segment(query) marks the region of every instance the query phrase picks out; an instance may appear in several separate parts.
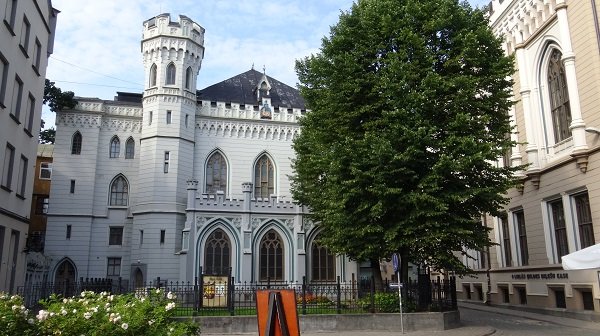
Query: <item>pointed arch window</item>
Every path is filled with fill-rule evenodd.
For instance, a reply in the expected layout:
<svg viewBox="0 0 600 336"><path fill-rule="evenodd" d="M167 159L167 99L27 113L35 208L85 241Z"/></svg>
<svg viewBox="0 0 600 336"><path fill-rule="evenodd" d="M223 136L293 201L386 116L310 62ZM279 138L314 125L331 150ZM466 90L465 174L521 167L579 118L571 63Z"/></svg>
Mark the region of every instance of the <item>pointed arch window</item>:
<svg viewBox="0 0 600 336"><path fill-rule="evenodd" d="M549 94L554 135L555 142L557 143L571 137L571 132L570 128L571 120L571 115L567 84L564 65L562 61L562 53L555 48L551 53L547 71Z"/></svg>
<svg viewBox="0 0 600 336"><path fill-rule="evenodd" d="M82 136L80 132L76 131L72 137L71 152L71 154L75 155L79 155L81 154L82 142Z"/></svg>
<svg viewBox="0 0 600 336"><path fill-rule="evenodd" d="M192 78L192 68L190 67L188 67L186 71L185 84L185 88L189 90L191 90Z"/></svg>
<svg viewBox="0 0 600 336"><path fill-rule="evenodd" d="M115 177L111 183L110 188L110 206L128 206L128 183L124 176L120 175Z"/></svg>
<svg viewBox="0 0 600 336"><path fill-rule="evenodd" d="M207 240L205 245L204 272L205 274L214 275L225 275L229 273L231 250L231 243L226 233L221 229L217 229L211 233Z"/></svg>
<svg viewBox="0 0 600 336"><path fill-rule="evenodd" d="M155 87L157 84L157 68L156 64L153 64L150 69L149 82L149 87Z"/></svg>
<svg viewBox="0 0 600 336"><path fill-rule="evenodd" d="M166 77L165 84L168 85L173 85L175 84L176 72L176 68L174 64L172 63L171 63L167 66L166 71Z"/></svg>
<svg viewBox="0 0 600 336"><path fill-rule="evenodd" d="M274 167L271 161L268 156L265 154L263 154L256 163L255 170L255 183L254 198L267 198L274 193Z"/></svg>
<svg viewBox="0 0 600 336"><path fill-rule="evenodd" d="M314 281L335 281L336 276L335 267L335 255L324 245L317 239L312 243L311 251L312 263L311 261L312 279Z"/></svg>
<svg viewBox="0 0 600 336"><path fill-rule="evenodd" d="M283 246L283 242L279 234L271 228L263 237L260 243L260 249L259 272L261 281L265 281L269 280L274 281L283 281L283 257L284 251Z"/></svg>
<svg viewBox="0 0 600 336"><path fill-rule="evenodd" d="M205 186L206 193L216 193L217 191L221 191L226 192L227 188L227 164L222 154L218 152L214 152L211 156L207 162L206 173L206 188Z"/></svg>
<svg viewBox="0 0 600 336"><path fill-rule="evenodd" d="M125 159L133 159L135 154L135 142L133 138L131 137L127 140L125 148Z"/></svg>
<svg viewBox="0 0 600 336"><path fill-rule="evenodd" d="M118 137L117 136L113 136L110 143L109 156L111 158L118 158L120 153L120 141Z"/></svg>

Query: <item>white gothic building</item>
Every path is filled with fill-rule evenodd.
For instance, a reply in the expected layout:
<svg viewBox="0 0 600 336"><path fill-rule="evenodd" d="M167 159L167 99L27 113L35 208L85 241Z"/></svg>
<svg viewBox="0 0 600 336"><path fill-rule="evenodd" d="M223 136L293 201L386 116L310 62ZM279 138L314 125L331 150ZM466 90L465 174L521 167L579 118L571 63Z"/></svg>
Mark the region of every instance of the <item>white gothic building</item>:
<svg viewBox="0 0 600 336"><path fill-rule="evenodd" d="M305 275L308 280L334 280L349 281L358 271L358 266L343 256L335 256L318 243L318 228L306 219L306 209L293 202L290 190L291 161L293 157L292 140L300 130L297 122L305 112L304 102L297 90L253 69L198 91L196 85L204 53L204 29L184 15L174 23L168 13L144 21L141 47L145 72L145 91L141 94L119 92L113 101L79 97L77 108L56 113L56 138L45 250L51 261L49 278L56 281L86 278L119 278L135 284L157 280L192 281L201 274L224 275L230 271L236 282L284 281L299 282Z"/></svg>

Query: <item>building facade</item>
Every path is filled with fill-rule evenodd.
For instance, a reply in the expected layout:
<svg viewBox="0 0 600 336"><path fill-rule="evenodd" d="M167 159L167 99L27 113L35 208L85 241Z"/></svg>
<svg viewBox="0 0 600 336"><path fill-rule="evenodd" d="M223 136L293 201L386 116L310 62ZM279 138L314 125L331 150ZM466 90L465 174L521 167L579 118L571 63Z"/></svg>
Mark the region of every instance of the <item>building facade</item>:
<svg viewBox="0 0 600 336"><path fill-rule="evenodd" d="M25 277L26 241L30 219L30 211L33 183L33 168L35 164L40 126L45 77L48 57L52 52L57 13L49 0L0 0L0 5L3 23L0 28L0 147L1 178L0 187L0 291L14 292L17 286L22 285Z"/></svg>
<svg viewBox="0 0 600 336"><path fill-rule="evenodd" d="M253 69L201 90L195 89L204 53L204 29L187 17L181 15L176 22L166 13L144 22L142 49L146 88L142 94L120 93L111 101L80 97L76 108L58 113L45 253L51 260L49 278L55 281L74 280L81 278L118 278L135 285L156 281L192 281L202 273L215 276L232 275L236 282L284 281L299 282L306 276L308 280L349 281L358 269L356 264L333 254L318 242L318 228L306 218L306 209L293 202L290 187L291 164L294 156L292 140L300 132L298 121L306 111L298 91L257 70Z"/></svg>
<svg viewBox="0 0 600 336"><path fill-rule="evenodd" d="M491 228L491 239L498 244L487 251L471 252L472 259L464 259L477 270L476 278L464 278L456 287L464 300L488 300L493 303L539 308L600 311L600 274L597 269L570 271L563 270L560 257L600 242L600 114L598 110L600 103L600 30L598 22L600 3L593 1L555 0L533 1L512 0L506 1L493 0L491 4L490 23L497 35L502 37L506 53L515 57L514 92L515 105L510 112L515 128L512 138L519 143L501 164L526 165L520 173L521 185L508 193L510 200L504 218L484 218L483 223Z"/></svg>

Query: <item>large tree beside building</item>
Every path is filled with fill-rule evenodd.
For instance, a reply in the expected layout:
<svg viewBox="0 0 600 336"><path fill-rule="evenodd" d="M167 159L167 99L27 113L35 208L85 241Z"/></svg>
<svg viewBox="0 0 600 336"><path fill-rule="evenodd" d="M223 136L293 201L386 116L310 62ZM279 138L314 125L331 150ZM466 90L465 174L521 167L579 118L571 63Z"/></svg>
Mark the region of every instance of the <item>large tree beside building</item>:
<svg viewBox="0 0 600 336"><path fill-rule="evenodd" d="M360 0L347 12L343 12L318 53L298 61L296 65L301 91L311 111L301 120L302 134L293 142L297 157L294 162L293 193L295 198L312 210L312 218L323 228L319 238L337 253L344 253L352 258L378 265L378 260L389 257L393 252L401 252L403 266L408 261L461 272L468 272L454 252L469 249L482 250L491 244L487 230L480 224L481 213L496 213L506 201L503 193L513 185L515 168L498 166L497 159L512 148L509 118L513 65L512 59L504 55L500 40L493 35L483 12L457 0Z"/></svg>

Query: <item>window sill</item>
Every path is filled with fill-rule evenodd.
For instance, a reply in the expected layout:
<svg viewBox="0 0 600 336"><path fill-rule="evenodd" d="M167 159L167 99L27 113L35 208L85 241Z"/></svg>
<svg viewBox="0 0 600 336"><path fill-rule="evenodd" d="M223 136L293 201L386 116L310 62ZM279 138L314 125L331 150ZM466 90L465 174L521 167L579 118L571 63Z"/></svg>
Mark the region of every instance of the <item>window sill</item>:
<svg viewBox="0 0 600 336"><path fill-rule="evenodd" d="M27 51L23 45L19 44L19 47L22 52L27 59L29 58L28 52Z"/></svg>
<svg viewBox="0 0 600 336"><path fill-rule="evenodd" d="M11 113L9 114L12 119L19 125L21 124L21 123L18 117Z"/></svg>
<svg viewBox="0 0 600 336"><path fill-rule="evenodd" d="M33 136L30 130L26 129L24 129L24 132L31 138L33 138Z"/></svg>
<svg viewBox="0 0 600 336"><path fill-rule="evenodd" d="M38 67L32 64L32 68L34 72L35 72L38 77L42 76L41 75L39 72Z"/></svg>
<svg viewBox="0 0 600 336"><path fill-rule="evenodd" d="M124 210L128 209L128 205L109 205L108 208L109 209Z"/></svg>
<svg viewBox="0 0 600 336"><path fill-rule="evenodd" d="M1 186L0 187L0 188L10 193L11 191L12 193L12 189L9 189L11 188L3 185Z"/></svg>
<svg viewBox="0 0 600 336"><path fill-rule="evenodd" d="M16 194L16 197L22 200L25 200L26 199L23 195L19 194Z"/></svg>
<svg viewBox="0 0 600 336"><path fill-rule="evenodd" d="M15 32L14 32L13 28L9 22L5 19L6 20L3 20L5 25L11 34L12 36L16 36Z"/></svg>
<svg viewBox="0 0 600 336"><path fill-rule="evenodd" d="M2 108L6 108L6 106L2 103L4 102L0 101L0 107Z"/></svg>

